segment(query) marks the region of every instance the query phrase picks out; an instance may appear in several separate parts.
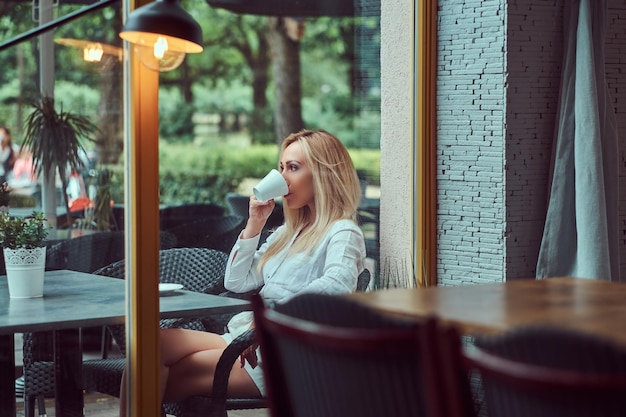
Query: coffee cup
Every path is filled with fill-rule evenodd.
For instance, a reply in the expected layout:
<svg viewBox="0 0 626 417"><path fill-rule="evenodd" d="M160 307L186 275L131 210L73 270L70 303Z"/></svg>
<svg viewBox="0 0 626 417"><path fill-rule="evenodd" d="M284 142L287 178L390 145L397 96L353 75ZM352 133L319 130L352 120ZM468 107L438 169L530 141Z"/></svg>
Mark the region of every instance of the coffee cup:
<svg viewBox="0 0 626 417"><path fill-rule="evenodd" d="M272 169L253 189L253 192L256 198L260 202L265 202L278 197L286 195L288 192L288 186L284 178L276 169Z"/></svg>

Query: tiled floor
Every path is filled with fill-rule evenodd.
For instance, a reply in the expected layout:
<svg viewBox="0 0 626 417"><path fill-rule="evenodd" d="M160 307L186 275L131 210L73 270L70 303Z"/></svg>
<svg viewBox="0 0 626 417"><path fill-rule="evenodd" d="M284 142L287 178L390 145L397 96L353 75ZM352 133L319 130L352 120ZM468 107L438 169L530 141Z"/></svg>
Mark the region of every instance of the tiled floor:
<svg viewBox="0 0 626 417"><path fill-rule="evenodd" d="M118 417L119 400L117 398L99 394L85 394L85 417ZM265 409L259 410L251 410L233 411L228 413L228 417L268 417L270 413ZM50 399L46 401L46 409L48 417L56 417L54 410L54 400ZM18 410L17 417L24 417L23 404L20 400L18 403ZM34 414L37 415L37 409Z"/></svg>

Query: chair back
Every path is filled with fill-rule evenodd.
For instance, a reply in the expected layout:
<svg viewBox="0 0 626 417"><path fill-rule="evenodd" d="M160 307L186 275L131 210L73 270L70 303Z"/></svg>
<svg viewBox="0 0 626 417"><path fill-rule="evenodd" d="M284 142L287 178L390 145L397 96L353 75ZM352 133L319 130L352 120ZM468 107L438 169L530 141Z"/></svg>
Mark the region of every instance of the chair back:
<svg viewBox="0 0 626 417"><path fill-rule="evenodd" d="M302 294L272 309L267 309L258 295L252 298L256 330L261 349L269 407L274 417L335 417L344 416L377 417L387 415L396 417L411 416L443 416L436 373L430 359L434 321L430 319L423 322L407 321L383 315L344 297L318 294Z"/></svg>
<svg viewBox="0 0 626 417"><path fill-rule="evenodd" d="M472 400L472 390L468 377L470 372L478 372L482 381L487 414L491 417L519 417L528 416L539 417L558 416L579 417L626 416L626 350L594 336L560 328L540 326L518 328L503 335L476 338L473 346L463 348L457 329L447 328L440 331L440 355L445 385L450 397L448 415L452 417L466 417L476 415L476 407Z"/></svg>
<svg viewBox="0 0 626 417"><path fill-rule="evenodd" d="M229 253L237 239L238 235L244 227L246 220L242 217L234 215L229 215L225 216L209 216L182 224L170 229L169 232L175 235L177 240L177 247L205 247L220 250L223 252Z"/></svg>
<svg viewBox="0 0 626 417"><path fill-rule="evenodd" d="M357 284L356 291L359 292L364 292L368 289L370 282L371 278L371 274L369 270L368 269L364 269L359 275L357 278Z"/></svg>
<svg viewBox="0 0 626 417"><path fill-rule="evenodd" d="M104 231L61 241L53 245L47 250L46 261L46 269L67 269L81 272L90 273L113 262L120 260L124 258L124 233L120 231L108 232Z"/></svg>
<svg viewBox="0 0 626 417"><path fill-rule="evenodd" d="M53 270L65 269L88 273L90 273L125 258L125 240L123 231L103 231L87 235L64 240L53 244L47 249L46 260L46 270ZM167 249L176 246L176 235L165 231L160 231L160 249Z"/></svg>
<svg viewBox="0 0 626 417"><path fill-rule="evenodd" d="M213 227L209 234L205 235L200 243L202 247L212 248L226 253L230 253L241 232L244 228L246 223L246 219L240 216L230 215L228 216L222 216L218 221L214 223Z"/></svg>
<svg viewBox="0 0 626 417"><path fill-rule="evenodd" d="M177 206L171 206L160 209L160 230L168 230L174 227L184 224L206 217L220 216L224 215L224 208L216 204L208 203L195 203L191 204L185 204Z"/></svg>
<svg viewBox="0 0 626 417"><path fill-rule="evenodd" d="M236 215L243 217L247 219L249 212L249 205L250 197L248 196L233 192L228 192L225 197L226 206L231 214Z"/></svg>

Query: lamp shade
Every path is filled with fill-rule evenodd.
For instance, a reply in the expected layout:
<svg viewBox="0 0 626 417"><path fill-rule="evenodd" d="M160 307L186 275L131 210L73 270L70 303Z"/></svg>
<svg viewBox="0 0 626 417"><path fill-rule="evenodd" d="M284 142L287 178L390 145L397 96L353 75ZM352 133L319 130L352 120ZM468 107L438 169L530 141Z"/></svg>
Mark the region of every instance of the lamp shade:
<svg viewBox="0 0 626 417"><path fill-rule="evenodd" d="M236 13L275 16L300 17L340 16L354 16L355 8L355 0L207 0L208 4L212 6L226 9Z"/></svg>
<svg viewBox="0 0 626 417"><path fill-rule="evenodd" d="M178 52L191 53L197 53L202 52L202 30L199 24L179 5L178 0L158 0L138 8L130 13L120 34L121 38L137 45L152 47L163 37L167 38L169 50Z"/></svg>

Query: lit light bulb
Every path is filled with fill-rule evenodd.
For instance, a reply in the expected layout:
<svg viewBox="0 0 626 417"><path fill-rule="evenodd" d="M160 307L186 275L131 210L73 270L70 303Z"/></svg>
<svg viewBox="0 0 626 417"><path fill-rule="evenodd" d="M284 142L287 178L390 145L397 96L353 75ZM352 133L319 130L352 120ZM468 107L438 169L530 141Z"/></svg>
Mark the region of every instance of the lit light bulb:
<svg viewBox="0 0 626 417"><path fill-rule="evenodd" d="M156 41L154 45L154 56L159 59L163 59L163 58L165 54L168 50L168 46L167 39L163 37L159 36Z"/></svg>
<svg viewBox="0 0 626 417"><path fill-rule="evenodd" d="M89 62L100 62L102 58L104 52L103 47L100 43L90 43L83 49L83 57L84 61Z"/></svg>
<svg viewBox="0 0 626 417"><path fill-rule="evenodd" d="M135 45L135 52L142 63L147 67L152 70L160 72L165 72L173 70L179 67L182 63L186 55L185 52L176 51L169 49L163 51L159 50L157 53L157 42L153 46L143 45Z"/></svg>

